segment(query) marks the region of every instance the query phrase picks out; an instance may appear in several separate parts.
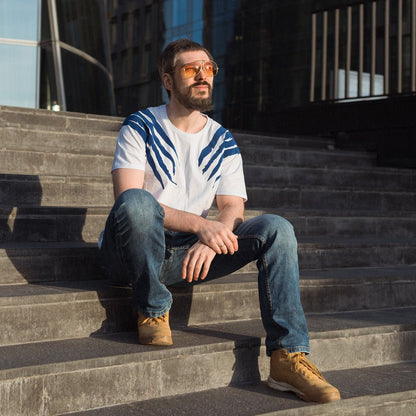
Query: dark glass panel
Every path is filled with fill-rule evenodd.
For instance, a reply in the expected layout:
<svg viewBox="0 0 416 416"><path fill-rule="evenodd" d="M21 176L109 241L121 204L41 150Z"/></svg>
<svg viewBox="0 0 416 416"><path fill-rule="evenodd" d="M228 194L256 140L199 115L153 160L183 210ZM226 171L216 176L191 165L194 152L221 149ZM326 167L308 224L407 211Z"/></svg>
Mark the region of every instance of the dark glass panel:
<svg viewBox="0 0 416 416"><path fill-rule="evenodd" d="M112 96L111 83L105 72L97 66L85 60L79 56L62 49L61 52L64 71L64 80L67 108L68 111L73 111L98 114L105 114L110 115L112 111Z"/></svg>
<svg viewBox="0 0 416 416"><path fill-rule="evenodd" d="M48 4L47 0L42 0L41 22L41 40L42 42L51 40L51 32L49 15L49 11Z"/></svg>
<svg viewBox="0 0 416 416"><path fill-rule="evenodd" d="M105 33L106 29L106 11L104 10L105 2L98 0L56 0L59 25L60 40L91 55L104 65L107 65L105 49L107 46Z"/></svg>

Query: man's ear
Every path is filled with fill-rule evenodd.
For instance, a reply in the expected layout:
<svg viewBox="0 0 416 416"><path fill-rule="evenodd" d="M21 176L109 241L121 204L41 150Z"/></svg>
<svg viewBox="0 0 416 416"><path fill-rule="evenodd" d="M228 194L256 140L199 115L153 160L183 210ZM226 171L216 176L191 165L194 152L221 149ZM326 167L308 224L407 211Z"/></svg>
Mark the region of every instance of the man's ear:
<svg viewBox="0 0 416 416"><path fill-rule="evenodd" d="M162 81L164 86L166 90L171 91L173 88L173 80L171 74L165 73L162 76Z"/></svg>

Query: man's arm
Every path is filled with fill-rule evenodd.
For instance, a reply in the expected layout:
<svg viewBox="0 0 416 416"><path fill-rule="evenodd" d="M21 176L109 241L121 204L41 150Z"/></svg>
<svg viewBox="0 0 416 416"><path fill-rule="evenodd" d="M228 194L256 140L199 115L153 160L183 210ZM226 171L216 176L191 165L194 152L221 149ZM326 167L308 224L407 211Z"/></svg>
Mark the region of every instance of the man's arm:
<svg viewBox="0 0 416 416"><path fill-rule="evenodd" d="M197 215L169 207L163 204L161 204L165 211L164 227L170 230L193 233L197 235L200 241L210 247L218 254L234 253L237 248L236 243L236 238L232 231L235 227L233 217L237 215L242 216L243 209L233 208L237 202L229 200L235 198L242 201L241 198L225 196L220 196L216 198L220 213L215 222L207 220ZM116 200L122 192L129 189L136 188L142 189L144 181L144 171L135 169L121 168L123 169L117 169L112 172L114 194Z"/></svg>
<svg viewBox="0 0 416 416"><path fill-rule="evenodd" d="M141 189L143 188L144 178L144 171L136 169L120 168L122 169L116 169L112 171L113 190L114 194L114 198L116 201L120 194L127 190L136 188Z"/></svg>
<svg viewBox="0 0 416 416"><path fill-rule="evenodd" d="M237 236L232 232L244 219L244 201L240 197L225 195L218 195L216 199L219 212L214 220L208 220L194 214L172 208L161 204L165 211L164 227L171 230L194 233L198 236L199 240L188 252L184 260L182 271L182 278L189 281L205 278L215 254L234 254L238 249ZM133 169L122 168L114 170L112 174L115 200L123 192L129 189L136 188L142 189L144 181L144 171Z"/></svg>
<svg viewBox="0 0 416 416"><path fill-rule="evenodd" d="M220 224L224 228L228 230L226 237L231 244L226 244L226 240L222 240L222 243L217 244L221 247L221 252L216 251L209 245L200 240L188 250L183 262L182 269L182 278L190 282L193 280L204 279L207 275L211 264L216 254L234 254L238 249L238 242L237 237L232 231L240 224L244 221L244 202L242 198L234 196L222 195L217 196L217 204L219 211L215 221L207 221L212 226ZM217 234L215 238L221 237L221 234Z"/></svg>

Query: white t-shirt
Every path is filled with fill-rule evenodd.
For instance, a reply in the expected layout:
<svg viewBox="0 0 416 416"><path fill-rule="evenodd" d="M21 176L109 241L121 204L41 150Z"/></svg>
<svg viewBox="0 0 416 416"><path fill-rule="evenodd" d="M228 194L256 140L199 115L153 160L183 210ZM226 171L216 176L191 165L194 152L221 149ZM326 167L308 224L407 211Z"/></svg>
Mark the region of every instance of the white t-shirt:
<svg viewBox="0 0 416 416"><path fill-rule="evenodd" d="M184 132L175 127L170 121L166 112L166 106L162 105L137 112L127 117L119 133L112 169L126 168L143 170L145 172L143 188L152 194L157 201L170 207L206 217L216 195L229 195L238 196L247 199L241 156L235 140L230 133L215 121L207 116L207 122L202 130L194 134Z"/></svg>

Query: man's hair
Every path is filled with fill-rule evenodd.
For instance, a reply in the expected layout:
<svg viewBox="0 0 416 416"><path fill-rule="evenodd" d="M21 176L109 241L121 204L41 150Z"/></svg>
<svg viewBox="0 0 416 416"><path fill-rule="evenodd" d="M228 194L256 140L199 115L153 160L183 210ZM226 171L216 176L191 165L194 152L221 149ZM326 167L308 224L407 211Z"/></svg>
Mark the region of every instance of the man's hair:
<svg viewBox="0 0 416 416"><path fill-rule="evenodd" d="M210 52L200 44L191 40L183 38L174 41L168 44L162 53L159 58L159 73L161 77L165 73L171 73L174 71L177 59L177 55L184 52L193 51L197 51L201 50L205 52L208 56L210 60L214 60Z"/></svg>

